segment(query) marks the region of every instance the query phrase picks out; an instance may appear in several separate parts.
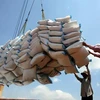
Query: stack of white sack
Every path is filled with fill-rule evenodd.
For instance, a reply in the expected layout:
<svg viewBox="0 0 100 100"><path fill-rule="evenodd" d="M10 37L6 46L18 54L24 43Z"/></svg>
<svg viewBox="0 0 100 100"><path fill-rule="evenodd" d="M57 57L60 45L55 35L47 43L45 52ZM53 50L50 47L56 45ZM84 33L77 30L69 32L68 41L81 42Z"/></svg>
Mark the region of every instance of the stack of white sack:
<svg viewBox="0 0 100 100"><path fill-rule="evenodd" d="M35 81L36 80L42 84L48 84L52 83L52 80L50 78L61 74L61 71L65 71L65 73L76 73L78 72L77 67L79 68L89 63L88 55L89 55L88 51L86 49L82 44L81 37L80 25L74 20L72 20L70 16L67 16L63 18L56 18L55 21L49 20L42 20L38 21L39 27L38 25L35 29L27 31L24 35L17 37L14 39L9 41L4 45L0 47L0 82L1 84L5 84L8 86L11 84L13 84L21 86L29 84Z"/></svg>
<svg viewBox="0 0 100 100"><path fill-rule="evenodd" d="M77 68L76 67L77 64L78 68L79 68L89 63L89 60L87 56L89 55L89 53L82 44L81 38L81 34L82 34L80 29L81 27L81 26L76 20L72 20L71 17L72 16L67 16L63 18L56 18L55 21L49 20L42 20L38 22L39 24L38 29L39 27L38 35L40 39L42 48L48 53L49 52L50 57L55 60L61 65L63 66L66 73L73 73L78 72Z"/></svg>

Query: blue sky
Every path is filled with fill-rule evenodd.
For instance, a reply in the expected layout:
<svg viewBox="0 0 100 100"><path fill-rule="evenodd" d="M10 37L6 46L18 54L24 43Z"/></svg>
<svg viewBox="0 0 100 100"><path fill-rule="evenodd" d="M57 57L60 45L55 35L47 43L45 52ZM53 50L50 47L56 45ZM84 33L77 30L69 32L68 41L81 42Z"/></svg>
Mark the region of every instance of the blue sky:
<svg viewBox="0 0 100 100"><path fill-rule="evenodd" d="M81 29L83 31L82 35L86 40L86 42L93 45L99 43L100 39L100 33L99 35L100 27L100 0L54 0L43 0L45 15L46 19L50 19L53 20L56 18L60 17L64 17L68 15L72 15L72 19L77 20L81 25L82 26ZM65 75L62 71L62 73L60 76L52 78L53 82L53 84L45 85L41 85L40 83L36 82L31 83L30 85L19 87L20 86L11 85L8 87L5 86L3 93L3 97L14 98L34 98L42 100L47 100L46 96L47 97L49 97L48 100L62 100L60 99L64 100L68 99L69 100L80 100L80 84L75 78L73 74L71 74ZM1 45L5 44L8 40L12 39L12 37L14 34L15 27L17 23L17 22L20 12L23 2L23 0L0 0L0 45ZM92 62L90 62L89 67L91 71L92 79L92 84L94 92L94 98L95 100L99 100L100 96L99 94L100 92L100 59L96 58L91 55L89 56L92 60ZM41 0L35 0L35 2L30 15L29 20L27 24L26 31L30 29L34 29L38 25L37 23L40 19L41 21L41 5L40 7ZM32 0L29 0L25 18L26 18L32 2Z"/></svg>

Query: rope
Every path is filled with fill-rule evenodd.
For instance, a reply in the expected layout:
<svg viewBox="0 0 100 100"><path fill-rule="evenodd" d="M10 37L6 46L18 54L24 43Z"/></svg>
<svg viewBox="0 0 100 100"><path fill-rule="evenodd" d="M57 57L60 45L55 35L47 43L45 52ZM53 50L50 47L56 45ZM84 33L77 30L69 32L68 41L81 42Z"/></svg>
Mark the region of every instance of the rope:
<svg viewBox="0 0 100 100"><path fill-rule="evenodd" d="M42 13L42 20L45 20L45 16L43 6L42 0L41 1L41 5L42 11L41 9Z"/></svg>
<svg viewBox="0 0 100 100"><path fill-rule="evenodd" d="M25 2L27 1L24 0L23 5L21 9L19 17L14 31L13 38L16 37L16 36L18 32L20 21L21 17L23 13L23 9L25 5Z"/></svg>
<svg viewBox="0 0 100 100"><path fill-rule="evenodd" d="M32 4L29 11L27 18L27 20L30 14L35 1L36 0L33 0Z"/></svg>
<svg viewBox="0 0 100 100"><path fill-rule="evenodd" d="M26 2L25 8L23 14L21 21L18 32L17 36L19 36L22 24L24 17L27 6L28 2L28 0Z"/></svg>
<svg viewBox="0 0 100 100"><path fill-rule="evenodd" d="M29 11L26 19L21 29L20 30L19 35L18 33L18 37L21 33L24 34L25 32L25 31L27 25L28 19L32 9L33 5L35 1L36 0L33 0L32 4Z"/></svg>
<svg viewBox="0 0 100 100"><path fill-rule="evenodd" d="M22 13L22 11L23 11L23 15L20 14L19 20L20 20L21 17L21 21L19 21L17 26L16 33L15 33L15 37L25 33L25 29L26 29L27 23L28 22L28 19L31 12L31 11L34 4L35 0L33 0L32 4L29 11L28 14L24 23L23 26L22 26L23 19L25 14L25 12L27 7L27 4L28 4L28 0L26 0L26 2L24 0L23 7L22 7L22 10L21 13ZM22 16L22 19L21 16ZM24 11L23 10L24 10ZM20 23L19 23L20 22ZM22 27L21 26L22 26Z"/></svg>
<svg viewBox="0 0 100 100"><path fill-rule="evenodd" d="M18 35L18 37L21 33L24 34L25 32L27 21L26 19L25 22L20 31Z"/></svg>
<svg viewBox="0 0 100 100"><path fill-rule="evenodd" d="M28 1L29 0L24 0L23 5L21 9L19 17L15 28L13 37L14 39L17 35L19 31L22 24L23 19L26 9Z"/></svg>

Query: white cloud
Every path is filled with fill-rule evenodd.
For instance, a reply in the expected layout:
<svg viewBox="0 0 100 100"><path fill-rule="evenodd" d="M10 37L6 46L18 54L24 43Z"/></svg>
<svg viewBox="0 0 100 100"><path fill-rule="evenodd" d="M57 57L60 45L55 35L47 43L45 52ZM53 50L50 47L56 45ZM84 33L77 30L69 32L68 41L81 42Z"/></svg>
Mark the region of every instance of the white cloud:
<svg viewBox="0 0 100 100"><path fill-rule="evenodd" d="M86 71L86 70L85 66L82 67L77 70L81 73L84 71Z"/></svg>
<svg viewBox="0 0 100 100"><path fill-rule="evenodd" d="M47 87L43 85L40 85L38 86L31 91L32 96L35 98L37 98L41 100L75 100L73 96L71 94L64 92L60 90L54 90L56 91L51 90Z"/></svg>
<svg viewBox="0 0 100 100"><path fill-rule="evenodd" d="M54 77L52 81L55 82L59 82L60 80L59 79Z"/></svg>
<svg viewBox="0 0 100 100"><path fill-rule="evenodd" d="M28 98L21 97L17 97L17 99L26 99Z"/></svg>
<svg viewBox="0 0 100 100"><path fill-rule="evenodd" d="M97 87L100 87L100 83L97 82L96 86L97 84Z"/></svg>
<svg viewBox="0 0 100 100"><path fill-rule="evenodd" d="M89 58L92 59L92 62L90 62L89 66L91 70L100 70L100 58L95 57L92 55L90 55Z"/></svg>

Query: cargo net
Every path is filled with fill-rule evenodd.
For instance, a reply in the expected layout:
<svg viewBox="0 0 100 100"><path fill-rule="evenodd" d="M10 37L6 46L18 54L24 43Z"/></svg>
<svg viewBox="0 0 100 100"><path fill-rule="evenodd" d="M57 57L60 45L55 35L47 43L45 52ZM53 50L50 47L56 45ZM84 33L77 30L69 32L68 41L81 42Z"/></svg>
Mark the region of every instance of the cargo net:
<svg viewBox="0 0 100 100"><path fill-rule="evenodd" d="M63 18L56 18L54 21L50 20L41 20L38 22L38 26L35 29L27 31L24 35L19 36L14 39L9 41L4 45L0 47L0 83L9 86L10 84L14 84L20 86L26 85L36 81L40 82L42 84L48 84L52 83L52 82L51 78L61 74L61 71L65 71L65 74L72 73L78 73L78 68L79 68L89 63L89 61L88 57L89 53L86 49L82 44L83 40L82 42L81 36L80 25L76 20L71 20L73 19L69 16L67 16Z"/></svg>

